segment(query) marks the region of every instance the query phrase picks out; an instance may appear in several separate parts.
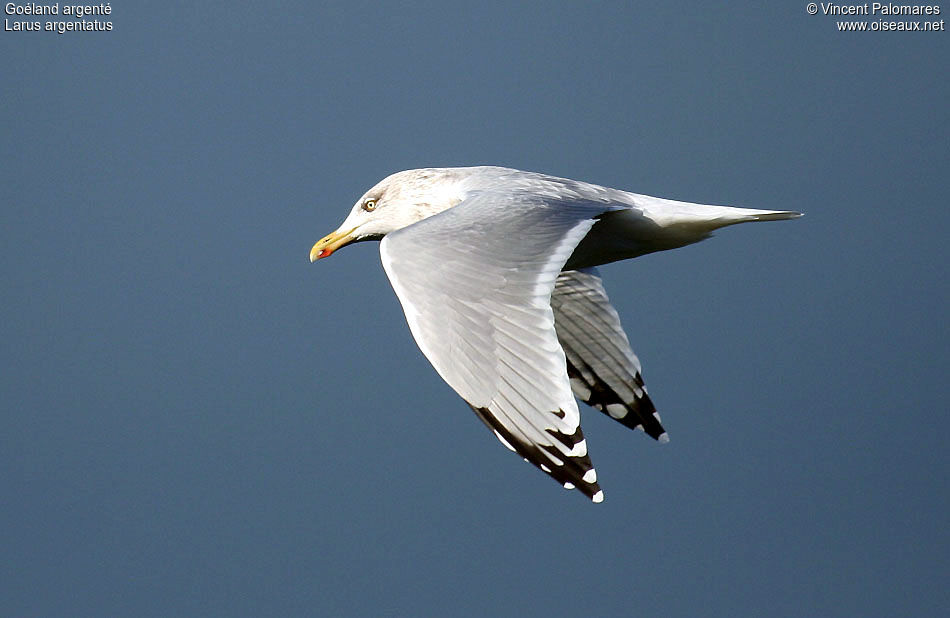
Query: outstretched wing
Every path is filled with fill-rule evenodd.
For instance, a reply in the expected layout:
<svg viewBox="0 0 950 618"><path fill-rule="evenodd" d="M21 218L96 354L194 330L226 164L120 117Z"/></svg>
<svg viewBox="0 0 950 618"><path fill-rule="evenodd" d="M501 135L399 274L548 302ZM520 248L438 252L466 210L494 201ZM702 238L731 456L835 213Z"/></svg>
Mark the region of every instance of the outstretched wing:
<svg viewBox="0 0 950 618"><path fill-rule="evenodd" d="M597 268L565 271L559 274L551 300L558 339L565 353L570 384L578 398L632 429L640 429L661 442L667 442L668 438L642 380L640 363L631 348L616 311L610 303Z"/></svg>
<svg viewBox="0 0 950 618"><path fill-rule="evenodd" d="M558 342L550 299L559 272L579 241L587 234L596 217L611 208L606 205L575 201L562 203L551 199L485 192L472 195L455 207L385 236L381 244L381 261L402 305L415 341L443 379L458 392L502 443L570 489L576 487L597 503L603 499L580 426L578 409L570 387L564 353Z"/></svg>

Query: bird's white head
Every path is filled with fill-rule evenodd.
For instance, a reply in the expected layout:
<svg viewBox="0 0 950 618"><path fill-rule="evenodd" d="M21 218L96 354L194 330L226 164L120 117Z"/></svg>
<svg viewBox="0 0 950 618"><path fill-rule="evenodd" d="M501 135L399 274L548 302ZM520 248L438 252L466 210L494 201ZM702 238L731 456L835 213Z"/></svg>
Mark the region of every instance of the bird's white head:
<svg viewBox="0 0 950 618"><path fill-rule="evenodd" d="M399 172L384 179L361 196L339 228L316 243L309 252L311 262L328 256L341 247L356 242L370 240L379 240L385 235L455 206L464 198L463 180L468 177L470 168L427 168Z"/></svg>

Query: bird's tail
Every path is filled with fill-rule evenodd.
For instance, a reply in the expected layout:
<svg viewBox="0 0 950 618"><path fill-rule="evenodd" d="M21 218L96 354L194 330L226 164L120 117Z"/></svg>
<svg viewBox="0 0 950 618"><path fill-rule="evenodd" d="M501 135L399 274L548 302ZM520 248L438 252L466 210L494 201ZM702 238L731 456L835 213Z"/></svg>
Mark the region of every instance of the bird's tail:
<svg viewBox="0 0 950 618"><path fill-rule="evenodd" d="M707 237L714 230L735 224L754 221L769 221L799 218L803 214L795 211L776 211L690 203L646 196L636 195L636 202L646 216L661 228L676 235L681 235L685 238L692 236L697 240Z"/></svg>
<svg viewBox="0 0 950 618"><path fill-rule="evenodd" d="M691 203L631 193L622 193L623 203L629 204L632 208L605 213L579 244L565 266L565 270L579 269L684 246L706 239L717 229L744 222L793 219L802 216L800 212L752 209Z"/></svg>
<svg viewBox="0 0 950 618"><path fill-rule="evenodd" d="M720 207L732 211L736 211L735 215L742 217L735 223L749 221L769 221L793 219L803 216L803 213L795 211L785 211L757 210L740 208Z"/></svg>

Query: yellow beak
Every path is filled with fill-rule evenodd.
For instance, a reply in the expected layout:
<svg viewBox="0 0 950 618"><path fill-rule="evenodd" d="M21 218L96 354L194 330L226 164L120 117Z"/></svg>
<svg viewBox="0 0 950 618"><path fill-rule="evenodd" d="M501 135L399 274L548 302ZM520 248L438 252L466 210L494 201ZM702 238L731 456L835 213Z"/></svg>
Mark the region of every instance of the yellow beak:
<svg viewBox="0 0 950 618"><path fill-rule="evenodd" d="M357 228L356 227L344 232L337 230L326 236L315 244L310 251L310 260L312 264L316 260L330 256L336 250L356 240L351 234Z"/></svg>

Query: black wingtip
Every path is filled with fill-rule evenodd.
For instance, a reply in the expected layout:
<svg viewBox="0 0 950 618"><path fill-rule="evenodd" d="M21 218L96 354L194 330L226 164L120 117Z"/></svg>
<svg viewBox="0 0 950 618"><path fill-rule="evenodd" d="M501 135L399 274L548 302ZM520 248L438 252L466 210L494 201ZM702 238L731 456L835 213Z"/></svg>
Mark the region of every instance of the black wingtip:
<svg viewBox="0 0 950 618"><path fill-rule="evenodd" d="M566 489L577 489L595 503L603 502L604 495L597 481L597 475L585 447L582 455L569 456L555 445L544 445L524 442L510 431L485 407L479 407L469 404L476 415L496 436L504 445L508 446L526 461L530 463L553 478ZM570 450L586 441L579 425L575 432L569 435L550 429L546 430L552 438ZM562 419L566 413L562 410L550 412Z"/></svg>
<svg viewBox="0 0 950 618"><path fill-rule="evenodd" d="M588 366L581 361L575 360L584 366L579 369L568 359L567 369L569 377L573 380L579 380L587 389L580 395L575 388L575 394L585 403L607 415L630 429L641 430L654 439L662 442L666 433L659 416L639 373L629 378L625 386L633 393L641 393L632 401L626 401Z"/></svg>

